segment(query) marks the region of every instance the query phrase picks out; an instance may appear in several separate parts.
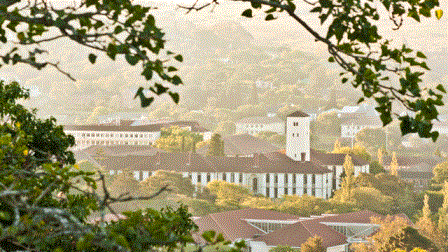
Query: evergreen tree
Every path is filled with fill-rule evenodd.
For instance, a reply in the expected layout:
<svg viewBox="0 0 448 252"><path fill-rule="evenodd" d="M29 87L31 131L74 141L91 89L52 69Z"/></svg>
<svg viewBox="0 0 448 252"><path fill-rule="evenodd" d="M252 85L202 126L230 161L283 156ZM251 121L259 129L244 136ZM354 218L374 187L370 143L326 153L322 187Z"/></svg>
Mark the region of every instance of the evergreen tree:
<svg viewBox="0 0 448 252"><path fill-rule="evenodd" d="M440 229L435 225L431 219L431 211L429 205L429 198L427 194L425 194L424 199L424 204L422 210L422 217L417 221L416 226L420 233L428 238L435 243L437 247L441 250L448 247L447 246L446 236L444 236Z"/></svg>
<svg viewBox="0 0 448 252"><path fill-rule="evenodd" d="M381 148L378 148L378 152L377 156L378 158L378 162L382 167L383 165L383 152Z"/></svg>
<svg viewBox="0 0 448 252"><path fill-rule="evenodd" d="M352 200L352 189L353 189L355 185L354 186L355 179L353 174L354 170L354 167L351 156L347 154L343 165L345 174L345 178L343 179L341 187L342 187L342 191L341 200L343 202L347 202Z"/></svg>
<svg viewBox="0 0 448 252"><path fill-rule="evenodd" d="M325 252L326 250L326 249L323 245L323 241L322 237L316 236L315 236L307 239L307 241L301 245L301 252Z"/></svg>
<svg viewBox="0 0 448 252"><path fill-rule="evenodd" d="M340 143L339 139L336 139L334 144L334 148L333 152L337 152L341 147L341 143Z"/></svg>
<svg viewBox="0 0 448 252"><path fill-rule="evenodd" d="M398 169L399 167L395 152L393 152L392 157L392 159L390 165L390 174L396 176L398 176Z"/></svg>
<svg viewBox="0 0 448 252"><path fill-rule="evenodd" d="M212 135L208 149L208 153L206 154L213 156L224 156L224 142L221 138L220 134L215 133L215 134Z"/></svg>
<svg viewBox="0 0 448 252"><path fill-rule="evenodd" d="M446 236L448 236L448 181L445 181L443 189L443 202L442 206L439 210L439 215L438 226L442 233Z"/></svg>

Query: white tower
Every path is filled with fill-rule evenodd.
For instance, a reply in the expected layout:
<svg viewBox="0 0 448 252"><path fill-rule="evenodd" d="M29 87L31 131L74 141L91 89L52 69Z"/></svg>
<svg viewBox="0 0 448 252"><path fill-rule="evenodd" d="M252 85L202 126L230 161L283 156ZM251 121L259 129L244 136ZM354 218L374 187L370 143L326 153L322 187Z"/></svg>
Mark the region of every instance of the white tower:
<svg viewBox="0 0 448 252"><path fill-rule="evenodd" d="M288 115L286 121L286 155L292 159L296 161L310 161L310 119L309 115L301 111L297 111Z"/></svg>

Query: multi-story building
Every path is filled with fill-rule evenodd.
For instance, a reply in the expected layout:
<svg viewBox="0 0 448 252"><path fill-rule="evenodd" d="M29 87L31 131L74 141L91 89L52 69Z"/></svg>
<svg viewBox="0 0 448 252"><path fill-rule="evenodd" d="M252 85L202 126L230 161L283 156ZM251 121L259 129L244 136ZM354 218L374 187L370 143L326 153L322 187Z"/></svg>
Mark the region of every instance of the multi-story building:
<svg viewBox="0 0 448 252"><path fill-rule="evenodd" d="M117 121L105 124L87 125L68 125L64 126L65 133L75 136L76 148L80 149L88 147L92 145L150 145L160 137L162 128L168 128L171 126L178 126L203 135L205 141L211 138L212 132L199 126L198 122L182 121L150 122L136 124L131 120L117 120Z"/></svg>

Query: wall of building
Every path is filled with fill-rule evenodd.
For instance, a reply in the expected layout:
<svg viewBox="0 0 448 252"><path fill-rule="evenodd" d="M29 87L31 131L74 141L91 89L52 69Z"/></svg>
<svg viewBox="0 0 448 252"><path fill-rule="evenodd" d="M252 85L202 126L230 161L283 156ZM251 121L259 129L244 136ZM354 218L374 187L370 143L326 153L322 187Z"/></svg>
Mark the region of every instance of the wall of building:
<svg viewBox="0 0 448 252"><path fill-rule="evenodd" d="M310 161L310 122L309 117L287 117L286 126L286 155L294 160L299 161ZM305 158L306 159L302 160L302 153L305 153Z"/></svg>
<svg viewBox="0 0 448 252"><path fill-rule="evenodd" d="M255 135L263 131L268 131L275 132L279 134L284 134L284 123L280 122L276 122L278 123L261 124L263 123L236 123L236 134L246 134Z"/></svg>
<svg viewBox="0 0 448 252"><path fill-rule="evenodd" d="M69 131L69 130L64 133L72 135L75 137L75 141L76 147L80 148L87 147L93 145L149 145L151 144L160 137L160 132L143 132L103 131Z"/></svg>
<svg viewBox="0 0 448 252"><path fill-rule="evenodd" d="M192 184L196 186L205 186L212 181L215 180L225 181L229 183L233 183L247 187L255 194L260 194L272 198L280 198L284 195L296 195L301 196L305 194L327 199L331 196L332 186L332 174L314 174L270 173L264 173L218 172L183 172L182 175L191 179ZM151 176L152 172L150 171L133 171L134 178L141 181ZM121 171L110 170L108 174L113 175ZM255 188L254 185L255 181L257 182Z"/></svg>

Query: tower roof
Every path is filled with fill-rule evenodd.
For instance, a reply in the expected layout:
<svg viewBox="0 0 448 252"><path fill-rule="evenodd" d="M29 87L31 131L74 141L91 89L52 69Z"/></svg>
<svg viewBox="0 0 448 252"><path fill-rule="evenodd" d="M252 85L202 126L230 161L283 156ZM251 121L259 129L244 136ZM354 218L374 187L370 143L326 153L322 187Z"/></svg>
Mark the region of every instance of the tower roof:
<svg viewBox="0 0 448 252"><path fill-rule="evenodd" d="M308 114L298 110L286 116L289 117L309 117L309 115Z"/></svg>

